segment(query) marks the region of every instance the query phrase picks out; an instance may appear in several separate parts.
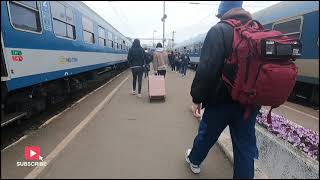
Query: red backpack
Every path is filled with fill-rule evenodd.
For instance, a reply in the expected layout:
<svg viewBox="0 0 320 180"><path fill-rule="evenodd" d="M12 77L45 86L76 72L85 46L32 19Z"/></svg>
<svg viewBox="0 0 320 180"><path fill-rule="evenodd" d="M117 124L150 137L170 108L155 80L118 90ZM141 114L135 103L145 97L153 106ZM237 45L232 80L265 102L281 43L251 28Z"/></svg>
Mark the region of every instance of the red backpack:
<svg viewBox="0 0 320 180"><path fill-rule="evenodd" d="M252 20L243 25L240 20L230 19L221 21L228 24L234 28L234 34L231 55L225 61L221 77L227 86L232 99L239 102L244 106L244 119L248 119L249 116L254 105L271 106L267 119L268 123L271 123L271 110L279 106L285 102L290 94L295 84L297 76L297 66L293 63L294 57L300 55L301 47L301 43L297 40L284 36L281 32L267 29L265 29L258 21Z"/></svg>

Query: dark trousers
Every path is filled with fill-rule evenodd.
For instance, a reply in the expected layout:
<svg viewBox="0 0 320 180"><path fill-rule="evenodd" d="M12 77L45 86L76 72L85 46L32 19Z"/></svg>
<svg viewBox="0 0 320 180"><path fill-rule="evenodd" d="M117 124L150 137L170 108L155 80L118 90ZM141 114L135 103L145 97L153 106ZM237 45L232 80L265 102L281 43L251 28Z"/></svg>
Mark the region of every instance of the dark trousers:
<svg viewBox="0 0 320 180"><path fill-rule="evenodd" d="M243 120L243 112L242 107L238 104L219 104L221 105L210 106L206 108L199 126L198 134L195 138L192 150L189 156L190 162L196 165L200 165L206 157L209 151L218 139L223 130L229 125L230 132L232 140L234 159L234 171L233 178L239 178L250 179L254 178L254 158L258 158L258 150L256 144L255 127L256 117L258 113L258 108L254 109L248 120Z"/></svg>
<svg viewBox="0 0 320 180"><path fill-rule="evenodd" d="M148 77L148 72L150 71L146 71L144 72L145 76L144 75L145 78Z"/></svg>
<svg viewBox="0 0 320 180"><path fill-rule="evenodd" d="M174 62L175 70L176 71L180 70L178 68L178 62L176 61Z"/></svg>
<svg viewBox="0 0 320 180"><path fill-rule="evenodd" d="M176 70L180 72L181 70L181 62L177 62L177 65L176 68L177 66Z"/></svg>
<svg viewBox="0 0 320 180"><path fill-rule="evenodd" d="M175 68L174 60L170 60L169 62L172 70L173 72Z"/></svg>
<svg viewBox="0 0 320 180"><path fill-rule="evenodd" d="M187 64L182 64L181 67L181 75L182 73L185 77L187 70Z"/></svg>
<svg viewBox="0 0 320 180"><path fill-rule="evenodd" d="M175 71L175 63L173 61L171 64L172 71Z"/></svg>
<svg viewBox="0 0 320 180"><path fill-rule="evenodd" d="M143 68L141 67L138 67L130 69L132 70L133 80L133 89L135 92L136 88L136 82L138 78L138 94L141 94L142 79L143 73Z"/></svg>
<svg viewBox="0 0 320 180"><path fill-rule="evenodd" d="M166 70L159 70L157 71L158 75L163 75L165 78Z"/></svg>

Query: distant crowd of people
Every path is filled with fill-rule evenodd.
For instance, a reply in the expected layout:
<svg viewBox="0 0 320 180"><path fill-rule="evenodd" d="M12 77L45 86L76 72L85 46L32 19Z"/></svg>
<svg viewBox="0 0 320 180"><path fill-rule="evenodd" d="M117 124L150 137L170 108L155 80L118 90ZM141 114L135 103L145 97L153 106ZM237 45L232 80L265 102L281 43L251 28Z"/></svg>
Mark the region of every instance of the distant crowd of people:
<svg viewBox="0 0 320 180"><path fill-rule="evenodd" d="M168 55L169 61L172 71L183 74L182 75L182 77L185 77L186 75L188 65L190 61L190 58L188 53L183 53L170 51L172 52Z"/></svg>

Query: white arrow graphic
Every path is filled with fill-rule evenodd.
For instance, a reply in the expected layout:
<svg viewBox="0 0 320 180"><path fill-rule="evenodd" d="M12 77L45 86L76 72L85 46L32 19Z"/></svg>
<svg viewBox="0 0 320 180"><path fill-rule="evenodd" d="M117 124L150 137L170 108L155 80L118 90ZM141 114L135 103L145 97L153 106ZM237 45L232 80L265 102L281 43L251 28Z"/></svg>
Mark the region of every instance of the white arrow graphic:
<svg viewBox="0 0 320 180"><path fill-rule="evenodd" d="M31 157L37 154L37 153L32 150L30 150L30 157Z"/></svg>
<svg viewBox="0 0 320 180"><path fill-rule="evenodd" d="M39 160L43 161L43 157L39 155Z"/></svg>

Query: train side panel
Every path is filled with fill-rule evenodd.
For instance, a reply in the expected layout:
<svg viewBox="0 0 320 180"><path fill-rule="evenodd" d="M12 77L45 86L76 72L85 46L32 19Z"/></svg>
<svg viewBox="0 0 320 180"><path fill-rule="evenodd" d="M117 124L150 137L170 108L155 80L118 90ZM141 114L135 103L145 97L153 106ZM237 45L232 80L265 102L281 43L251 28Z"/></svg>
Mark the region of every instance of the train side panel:
<svg viewBox="0 0 320 180"><path fill-rule="evenodd" d="M112 48L99 46L98 43L91 44L83 42L82 15L79 11L73 9L75 20L75 27L76 39L74 40L66 39L58 37L53 33L53 29L51 24L52 18L49 12L50 8L50 3L40 2L41 17L42 23L42 33L33 33L17 30L12 26L8 16L1 16L2 29L4 41L4 49L6 56L6 61L11 80L7 81L7 86L9 91L39 83L52 80L79 73L126 61L127 52L123 51L117 51ZM1 2L1 9L3 14L9 14L7 7L8 3ZM98 34L97 25L93 20L94 26L95 42L98 42ZM18 60L13 58L18 54L22 58Z"/></svg>
<svg viewBox="0 0 320 180"><path fill-rule="evenodd" d="M10 122L7 118L25 117L29 118L34 114L45 110L47 106L59 103L80 91L88 88L90 84L94 83L108 76L111 69L117 71L127 67L127 53L128 49L131 44L131 40L120 33L82 2L50 1L1 1L1 94L2 98L1 105L1 116ZM99 29L98 26L104 28L104 30ZM87 17L87 21L82 20ZM90 31L85 34L85 30Z"/></svg>

